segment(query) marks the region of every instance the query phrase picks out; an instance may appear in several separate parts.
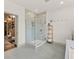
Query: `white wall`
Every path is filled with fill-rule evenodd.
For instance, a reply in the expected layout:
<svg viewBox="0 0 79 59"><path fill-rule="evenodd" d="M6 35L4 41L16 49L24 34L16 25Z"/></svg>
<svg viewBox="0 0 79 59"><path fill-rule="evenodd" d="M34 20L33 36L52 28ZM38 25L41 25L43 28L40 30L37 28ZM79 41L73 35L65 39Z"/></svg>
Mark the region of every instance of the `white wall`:
<svg viewBox="0 0 79 59"><path fill-rule="evenodd" d="M60 43L65 44L66 39L72 39L72 32L74 29L74 13L73 9L74 11L73 7L65 7L63 8L57 9L57 10L53 12L49 12L47 17L47 21L50 22L50 20L53 20L53 24L52 22L53 26L53 40L56 42Z"/></svg>
<svg viewBox="0 0 79 59"><path fill-rule="evenodd" d="M5 0L5 9L4 7L5 12L17 15L18 17L17 21L18 19L17 23L18 29L17 31L18 35L17 34L18 40L17 38L18 42L18 44L17 42L18 46L25 44L25 9L23 7L19 6L16 4L12 2L9 1L11 0Z"/></svg>

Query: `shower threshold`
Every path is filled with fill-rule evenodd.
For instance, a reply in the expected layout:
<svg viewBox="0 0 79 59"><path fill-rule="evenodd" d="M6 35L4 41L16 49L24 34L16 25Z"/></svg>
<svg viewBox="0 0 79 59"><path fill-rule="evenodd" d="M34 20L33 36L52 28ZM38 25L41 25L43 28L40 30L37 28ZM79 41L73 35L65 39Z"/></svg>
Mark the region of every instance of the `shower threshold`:
<svg viewBox="0 0 79 59"><path fill-rule="evenodd" d="M36 49L37 48L41 46L45 43L46 43L46 40L33 40L32 42Z"/></svg>

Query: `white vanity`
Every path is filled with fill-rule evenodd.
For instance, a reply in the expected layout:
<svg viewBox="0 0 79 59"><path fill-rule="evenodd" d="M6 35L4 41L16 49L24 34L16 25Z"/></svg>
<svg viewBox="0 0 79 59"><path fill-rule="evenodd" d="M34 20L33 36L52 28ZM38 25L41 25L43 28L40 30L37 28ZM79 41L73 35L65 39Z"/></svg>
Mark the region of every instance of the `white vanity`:
<svg viewBox="0 0 79 59"><path fill-rule="evenodd" d="M65 55L65 59L74 59L74 41L72 40L66 40L66 48Z"/></svg>

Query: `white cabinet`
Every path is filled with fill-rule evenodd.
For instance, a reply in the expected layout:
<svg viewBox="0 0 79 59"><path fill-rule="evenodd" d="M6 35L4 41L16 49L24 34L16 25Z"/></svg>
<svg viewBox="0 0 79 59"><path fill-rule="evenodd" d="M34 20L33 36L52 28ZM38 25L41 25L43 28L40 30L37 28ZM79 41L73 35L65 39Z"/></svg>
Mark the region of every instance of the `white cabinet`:
<svg viewBox="0 0 79 59"><path fill-rule="evenodd" d="M65 59L74 59L74 41L70 40L67 40L66 43L66 48L65 55Z"/></svg>

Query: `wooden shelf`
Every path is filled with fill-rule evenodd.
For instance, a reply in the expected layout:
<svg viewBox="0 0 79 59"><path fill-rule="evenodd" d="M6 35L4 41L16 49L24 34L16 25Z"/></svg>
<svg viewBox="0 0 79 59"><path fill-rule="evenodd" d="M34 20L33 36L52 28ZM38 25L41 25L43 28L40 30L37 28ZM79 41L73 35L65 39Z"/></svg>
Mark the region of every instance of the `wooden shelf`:
<svg viewBox="0 0 79 59"><path fill-rule="evenodd" d="M48 23L48 24L48 42L52 42L53 40L53 26L49 24L51 23Z"/></svg>

